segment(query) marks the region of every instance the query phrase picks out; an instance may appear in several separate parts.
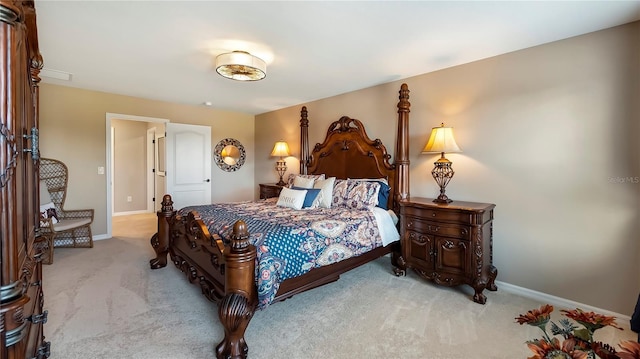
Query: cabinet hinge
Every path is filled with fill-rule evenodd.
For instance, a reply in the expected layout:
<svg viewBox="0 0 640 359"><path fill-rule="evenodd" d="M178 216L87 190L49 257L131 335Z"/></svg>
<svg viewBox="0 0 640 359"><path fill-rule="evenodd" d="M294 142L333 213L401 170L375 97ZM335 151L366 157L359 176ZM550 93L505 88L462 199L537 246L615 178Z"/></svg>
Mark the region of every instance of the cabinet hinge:
<svg viewBox="0 0 640 359"><path fill-rule="evenodd" d="M45 359L49 358L50 354L50 346L51 342L46 341L42 343L42 344L37 350L36 355L37 356L30 359Z"/></svg>
<svg viewBox="0 0 640 359"><path fill-rule="evenodd" d="M30 135L23 134L23 138L27 140L31 139L31 145L29 148L25 148L24 147L23 152L30 152L33 161L38 161L40 157L39 156L39 133L38 128L34 127L30 129L32 130Z"/></svg>
<svg viewBox="0 0 640 359"><path fill-rule="evenodd" d="M32 315L26 318L26 320L28 320L32 322L34 324L38 324L40 323L45 324L47 321L48 316L48 312L46 309L42 314L36 315Z"/></svg>

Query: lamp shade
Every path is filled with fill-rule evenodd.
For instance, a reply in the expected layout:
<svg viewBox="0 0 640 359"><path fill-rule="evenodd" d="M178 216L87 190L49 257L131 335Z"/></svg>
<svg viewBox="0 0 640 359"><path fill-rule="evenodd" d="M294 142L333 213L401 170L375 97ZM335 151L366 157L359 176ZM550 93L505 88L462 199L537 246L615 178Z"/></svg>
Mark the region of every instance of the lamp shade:
<svg viewBox="0 0 640 359"><path fill-rule="evenodd" d="M462 151L457 144L454 137L453 130L451 127L444 127L443 122L440 127L433 127L428 141L422 152L425 153L443 153L462 152Z"/></svg>
<svg viewBox="0 0 640 359"><path fill-rule="evenodd" d="M233 51L233 52L221 54L216 57L216 72L226 78L241 81L253 81L260 80L266 77L266 64L263 60L244 51Z"/></svg>
<svg viewBox="0 0 640 359"><path fill-rule="evenodd" d="M284 157L290 156L289 146L288 145L285 141L281 140L281 141L276 142L272 151L271 156Z"/></svg>

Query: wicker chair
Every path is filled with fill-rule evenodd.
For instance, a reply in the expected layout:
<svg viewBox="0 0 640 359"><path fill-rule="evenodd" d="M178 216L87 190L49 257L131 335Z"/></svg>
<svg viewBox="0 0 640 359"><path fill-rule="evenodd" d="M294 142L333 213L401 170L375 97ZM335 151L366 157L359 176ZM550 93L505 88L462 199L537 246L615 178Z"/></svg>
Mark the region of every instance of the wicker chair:
<svg viewBox="0 0 640 359"><path fill-rule="evenodd" d="M49 251L44 256L43 263L51 264L53 260L53 247L59 247L93 247L91 225L94 215L94 209L68 210L64 208L68 181L68 167L62 162L54 159L40 158L40 209L41 213L40 228L40 235L44 238ZM47 211L46 206L52 207ZM55 209L54 213L51 208Z"/></svg>

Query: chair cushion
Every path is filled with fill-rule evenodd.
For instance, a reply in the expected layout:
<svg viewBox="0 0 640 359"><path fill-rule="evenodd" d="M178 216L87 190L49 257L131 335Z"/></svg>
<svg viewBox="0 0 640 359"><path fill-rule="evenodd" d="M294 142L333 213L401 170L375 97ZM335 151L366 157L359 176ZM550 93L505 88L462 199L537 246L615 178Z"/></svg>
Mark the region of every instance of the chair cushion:
<svg viewBox="0 0 640 359"><path fill-rule="evenodd" d="M91 223L91 219L89 218L83 218L79 219L63 219L61 220L57 223L53 225L54 231L58 232L76 228L87 225Z"/></svg>

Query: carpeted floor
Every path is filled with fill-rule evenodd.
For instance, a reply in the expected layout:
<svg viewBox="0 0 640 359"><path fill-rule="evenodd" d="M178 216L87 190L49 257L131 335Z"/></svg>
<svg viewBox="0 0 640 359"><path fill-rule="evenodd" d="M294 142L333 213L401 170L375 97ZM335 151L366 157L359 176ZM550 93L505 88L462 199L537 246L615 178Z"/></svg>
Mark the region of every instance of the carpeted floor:
<svg viewBox="0 0 640 359"><path fill-rule="evenodd" d="M413 272L402 278L392 275L389 257L385 257L344 274L339 281L301 294L256 313L245 334L251 359L306 358L387 358L456 359L525 358L532 355L524 341L540 337L541 331L535 327L518 325L513 318L531 309L538 308L541 303L501 291L487 292L487 305L479 305L470 299L472 292L468 287L444 288L420 279ZM51 341L51 359L99 358L120 359L182 359L213 358L214 347L223 337L223 330L218 321L215 305L200 294L200 287L189 283L184 274L171 264L160 270L150 270L148 260L155 256L148 240L156 229L155 215L136 215L114 218L114 238L95 242L93 249L55 249L54 265L44 266L45 309L49 311L48 323L44 327L46 340ZM623 322L624 332L607 327L596 333L599 340L617 345L620 340L636 340L636 334L630 331L628 323ZM559 307L552 318L557 321Z"/></svg>

